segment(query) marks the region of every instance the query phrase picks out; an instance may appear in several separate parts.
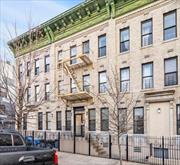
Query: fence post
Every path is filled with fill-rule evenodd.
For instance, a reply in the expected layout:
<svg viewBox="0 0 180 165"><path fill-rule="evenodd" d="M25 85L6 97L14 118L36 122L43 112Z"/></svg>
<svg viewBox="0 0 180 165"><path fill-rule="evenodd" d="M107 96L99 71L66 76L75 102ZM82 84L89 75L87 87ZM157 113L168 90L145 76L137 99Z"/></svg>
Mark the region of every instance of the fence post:
<svg viewBox="0 0 180 165"><path fill-rule="evenodd" d="M46 130L44 133L44 140L45 148L47 144L46 143Z"/></svg>
<svg viewBox="0 0 180 165"><path fill-rule="evenodd" d="M90 157L91 153L91 134L89 132L89 140L88 138L89 146L89 153L88 153Z"/></svg>
<svg viewBox="0 0 180 165"><path fill-rule="evenodd" d="M58 132L58 151L60 151L60 132Z"/></svg>
<svg viewBox="0 0 180 165"><path fill-rule="evenodd" d="M127 133L126 140L126 161L130 160L128 158L128 135Z"/></svg>
<svg viewBox="0 0 180 165"><path fill-rule="evenodd" d="M34 129L32 132L32 144L34 147Z"/></svg>
<svg viewBox="0 0 180 165"><path fill-rule="evenodd" d="M73 151L74 149L73 153L75 154L76 148L76 142L75 133L74 131L73 137L74 141L73 139L74 145Z"/></svg>
<svg viewBox="0 0 180 165"><path fill-rule="evenodd" d="M27 131L26 133L26 129L25 131L24 134L25 132L24 137L26 137Z"/></svg>
<svg viewBox="0 0 180 165"><path fill-rule="evenodd" d="M164 136L162 136L162 165L164 165L165 162L164 161L165 157L164 152Z"/></svg>
<svg viewBox="0 0 180 165"><path fill-rule="evenodd" d="M112 156L111 155L111 151L112 153L111 148L112 150L111 139L111 134L109 134L109 156L110 160Z"/></svg>

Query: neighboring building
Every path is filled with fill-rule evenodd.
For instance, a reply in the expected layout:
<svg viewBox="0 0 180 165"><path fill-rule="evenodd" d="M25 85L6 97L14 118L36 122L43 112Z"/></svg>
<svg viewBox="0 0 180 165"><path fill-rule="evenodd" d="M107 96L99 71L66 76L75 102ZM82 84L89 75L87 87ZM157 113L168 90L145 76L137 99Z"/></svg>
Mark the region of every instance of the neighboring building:
<svg viewBox="0 0 180 165"><path fill-rule="evenodd" d="M160 136L180 135L180 0L135 0L131 1L113 0L109 1L103 0L87 1L69 10L46 22L34 29L32 47L28 47L28 33L25 33L11 41L8 44L15 54L17 65L17 69L28 68L28 58L30 50L33 50L33 70L30 74L37 79L31 86L31 92L28 92L27 98L32 98L33 101L38 101L40 86L43 86L46 103L39 107L38 112L27 119L35 124L27 124L27 130L57 130L70 132L75 130L77 136L83 136L85 132L91 131L102 132L108 131L107 124L109 120L102 112L108 113L108 109L103 104L96 100L95 94L100 95L106 95L107 77L111 70L112 66L116 66L119 71L120 84L121 92L128 90L129 92L140 96L137 107L134 107L133 119L134 127L130 133Z"/></svg>
<svg viewBox="0 0 180 165"><path fill-rule="evenodd" d="M9 94L15 94L15 91L12 90L15 83L14 75L13 74L14 66L8 61L0 61L0 97L0 128L9 129L15 129L15 114L12 101L10 101L9 96ZM10 92L8 94L6 86L7 84L8 89L12 92ZM5 86L4 84L6 81L6 85Z"/></svg>

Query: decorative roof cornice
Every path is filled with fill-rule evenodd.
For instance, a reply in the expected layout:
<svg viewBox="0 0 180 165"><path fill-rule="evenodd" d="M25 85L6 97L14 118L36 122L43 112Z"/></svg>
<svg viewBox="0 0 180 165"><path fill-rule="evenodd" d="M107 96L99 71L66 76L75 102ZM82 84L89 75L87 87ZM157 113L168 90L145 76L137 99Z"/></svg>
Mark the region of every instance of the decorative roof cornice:
<svg viewBox="0 0 180 165"><path fill-rule="evenodd" d="M8 42L8 45L13 52L16 57L38 49L54 42L60 40L69 36L76 33L93 26L101 22L108 20L108 19L117 17L134 10L144 6L158 0L89 0L82 3L62 13L40 25L27 32Z"/></svg>

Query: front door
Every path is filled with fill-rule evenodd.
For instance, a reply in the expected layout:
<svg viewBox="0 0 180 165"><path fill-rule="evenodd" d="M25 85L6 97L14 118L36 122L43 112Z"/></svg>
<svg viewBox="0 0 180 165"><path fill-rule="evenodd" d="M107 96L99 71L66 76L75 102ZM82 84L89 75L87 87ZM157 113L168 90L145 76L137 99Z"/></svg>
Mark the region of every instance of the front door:
<svg viewBox="0 0 180 165"><path fill-rule="evenodd" d="M75 128L74 129L76 137L77 136L84 136L85 130L85 124L84 126L85 122L84 116L85 116L84 112L84 108L79 109L81 108L75 108L74 111L75 112L74 117L75 121L74 119L75 124L74 122Z"/></svg>

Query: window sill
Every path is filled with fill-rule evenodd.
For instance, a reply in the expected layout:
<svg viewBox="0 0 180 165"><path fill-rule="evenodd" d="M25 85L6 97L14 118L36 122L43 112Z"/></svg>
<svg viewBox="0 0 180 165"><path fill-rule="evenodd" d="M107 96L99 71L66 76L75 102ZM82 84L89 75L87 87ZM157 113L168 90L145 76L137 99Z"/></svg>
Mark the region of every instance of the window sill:
<svg viewBox="0 0 180 165"><path fill-rule="evenodd" d="M180 85L177 84L177 85L164 86L163 90L164 89L171 89L179 87Z"/></svg>
<svg viewBox="0 0 180 165"><path fill-rule="evenodd" d="M178 37L175 38L167 40L163 40L162 44L175 41L178 40Z"/></svg>
<svg viewBox="0 0 180 165"><path fill-rule="evenodd" d="M141 50L149 48L153 47L153 44L145 46L144 46L139 49L143 49Z"/></svg>
<svg viewBox="0 0 180 165"><path fill-rule="evenodd" d="M98 61L99 60L107 58L107 56L101 56L103 57L98 57Z"/></svg>
<svg viewBox="0 0 180 165"><path fill-rule="evenodd" d="M141 89L141 93L142 92L154 91L156 89L152 88L147 88L149 89Z"/></svg>
<svg viewBox="0 0 180 165"><path fill-rule="evenodd" d="M120 55L129 54L130 52L131 51L127 51L123 52L120 52Z"/></svg>

